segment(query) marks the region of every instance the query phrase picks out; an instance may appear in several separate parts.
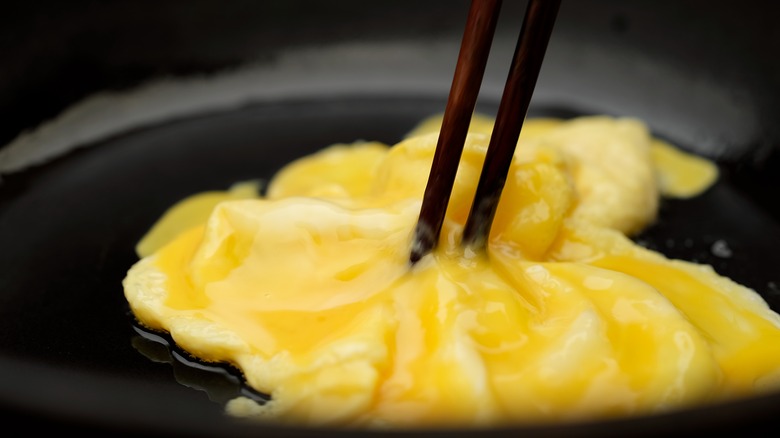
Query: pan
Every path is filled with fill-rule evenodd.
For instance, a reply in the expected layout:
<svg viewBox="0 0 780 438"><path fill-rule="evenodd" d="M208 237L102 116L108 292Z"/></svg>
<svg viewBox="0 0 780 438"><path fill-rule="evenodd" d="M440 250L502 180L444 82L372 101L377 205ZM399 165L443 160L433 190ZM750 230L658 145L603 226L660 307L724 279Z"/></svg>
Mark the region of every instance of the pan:
<svg viewBox="0 0 780 438"><path fill-rule="evenodd" d="M127 0L58 2L39 0L3 4L0 82L0 316L0 409L7 424L28 431L125 433L167 436L321 436L335 431L251 424L224 417L223 402L238 395L262 398L244 385L234 370L194 362L163 335L149 332L134 324L120 284L135 259L134 245L169 206L188 195L251 179L266 181L284 164L329 145L363 139L395 144L423 117L443 112L468 8L468 1L196 1L136 2ZM780 310L780 277L776 247L780 240L780 158L780 101L780 32L776 28L780 5L769 0L725 1L563 0L528 115L564 117L593 114L639 117L656 135L718 164L720 180L703 195L687 201L663 200L658 221L635 240L670 257L700 262L757 291L775 311ZM729 432L745 435L777 430L780 393L664 414L609 421L468 431L433 431L454 436L647 436ZM504 3L477 108L482 113L495 114L526 2L519 1Z"/></svg>

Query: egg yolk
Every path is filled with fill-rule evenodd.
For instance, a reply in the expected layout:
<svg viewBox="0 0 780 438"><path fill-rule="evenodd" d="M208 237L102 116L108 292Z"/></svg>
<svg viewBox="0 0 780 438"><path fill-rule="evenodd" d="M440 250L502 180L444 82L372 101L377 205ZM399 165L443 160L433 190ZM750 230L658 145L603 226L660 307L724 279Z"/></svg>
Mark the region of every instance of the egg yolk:
<svg viewBox="0 0 780 438"><path fill-rule="evenodd" d="M138 245L139 259L124 280L125 295L137 320L150 328L169 332L177 344L201 360L235 364L251 387L272 397L263 405L241 396L227 404L229 414L283 424L380 428L479 427L602 419L659 412L756 394L780 388L780 318L756 292L717 274L710 266L670 259L633 243L629 237L655 221L661 196L689 197L705 191L717 178L717 167L652 137L644 124L635 119L594 116L569 120L529 119L525 123L484 253L465 252L458 241L473 198L493 120L477 114L470 129L437 248L411 267L409 263L411 241L437 140L441 117L424 120L395 146L364 142L334 145L288 164L270 181L264 196L239 185L226 192L193 195L168 212Z"/></svg>

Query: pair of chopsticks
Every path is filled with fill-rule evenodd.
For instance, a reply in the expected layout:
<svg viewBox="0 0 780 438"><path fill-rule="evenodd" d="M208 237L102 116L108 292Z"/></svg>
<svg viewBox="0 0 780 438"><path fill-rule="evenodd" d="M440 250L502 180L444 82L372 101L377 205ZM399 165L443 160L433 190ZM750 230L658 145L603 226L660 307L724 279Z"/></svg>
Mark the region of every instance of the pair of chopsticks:
<svg viewBox="0 0 780 438"><path fill-rule="evenodd" d="M472 0L434 157L414 235L410 259L412 265L432 251L438 241L470 122L483 76L501 5L501 0ZM507 80L505 86L472 206L462 235L462 244L474 250L483 250L486 246L491 226L538 76L559 8L561 0L529 0Z"/></svg>

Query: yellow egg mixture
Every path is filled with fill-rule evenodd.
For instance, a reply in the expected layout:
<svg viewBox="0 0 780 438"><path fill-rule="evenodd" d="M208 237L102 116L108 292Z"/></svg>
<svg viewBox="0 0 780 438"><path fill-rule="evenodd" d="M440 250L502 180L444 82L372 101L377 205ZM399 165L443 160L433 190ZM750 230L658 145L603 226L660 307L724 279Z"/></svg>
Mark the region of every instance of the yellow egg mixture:
<svg viewBox="0 0 780 438"><path fill-rule="evenodd" d="M254 389L271 395L272 401L262 405L244 397L233 400L225 408L232 415L300 425L380 428L473 427L546 423L652 413L746 396L780 388L780 319L755 292L719 275L710 267L672 259L634 244L629 238L656 220L660 198L697 196L718 178L716 166L654 138L638 119L595 116L569 120L529 119L524 126L491 231L487 254L465 252L458 242L476 186L493 123L489 117L474 116L437 249L413 266L409 264L411 241L436 144L441 117L430 117L394 146L368 142L334 145L289 164L271 180L263 197L253 183L238 184L228 191L200 194L184 200L163 216L137 247L141 260L131 268L124 282L126 298L141 324L170 333L177 344L203 360L234 363Z"/></svg>

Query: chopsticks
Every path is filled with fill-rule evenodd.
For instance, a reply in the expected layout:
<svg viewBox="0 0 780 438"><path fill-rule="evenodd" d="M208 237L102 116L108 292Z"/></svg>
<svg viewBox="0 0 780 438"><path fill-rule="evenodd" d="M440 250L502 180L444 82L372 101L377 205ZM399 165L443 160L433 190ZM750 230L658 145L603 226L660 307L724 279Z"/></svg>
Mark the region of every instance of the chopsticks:
<svg viewBox="0 0 780 438"><path fill-rule="evenodd" d="M525 15L501 101L472 206L463 232L462 245L476 251L485 250L491 226L538 76L559 8L561 0L529 0ZM438 241L470 122L484 72L501 4L500 0L472 0L440 133L413 240L410 261L413 265L432 250Z"/></svg>

